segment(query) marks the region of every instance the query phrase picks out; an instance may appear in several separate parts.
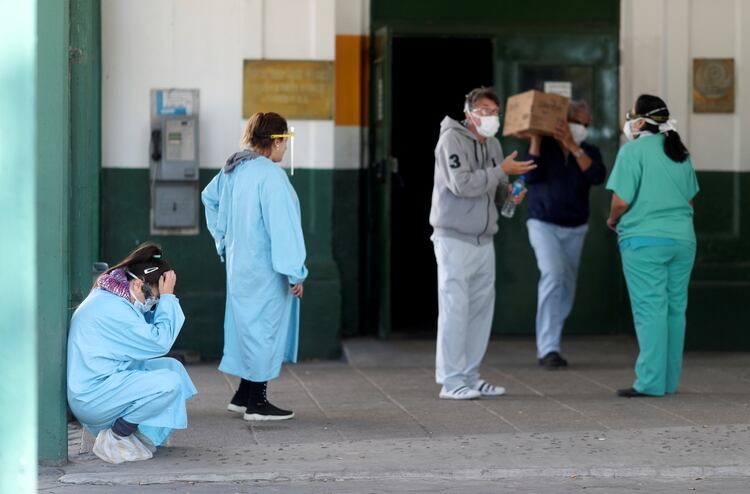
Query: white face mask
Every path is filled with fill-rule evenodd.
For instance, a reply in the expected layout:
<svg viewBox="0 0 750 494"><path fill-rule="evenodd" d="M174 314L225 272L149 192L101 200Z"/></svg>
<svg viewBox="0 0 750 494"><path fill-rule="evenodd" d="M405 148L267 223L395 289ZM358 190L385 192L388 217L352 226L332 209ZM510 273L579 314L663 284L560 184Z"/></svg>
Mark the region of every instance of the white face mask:
<svg viewBox="0 0 750 494"><path fill-rule="evenodd" d="M577 123L570 122L569 125L570 131L573 139L576 144L579 145L586 139L588 133L588 129L584 125Z"/></svg>
<svg viewBox="0 0 750 494"><path fill-rule="evenodd" d="M130 292L134 301L133 302L134 307L144 314L148 312L157 304L159 300L154 297L152 297L145 299L145 302L142 302L134 295L132 288Z"/></svg>
<svg viewBox="0 0 750 494"><path fill-rule="evenodd" d="M475 124L477 132L484 137L492 137L498 132L500 125L499 120L499 116L493 115L491 116L480 116L480 125Z"/></svg>
<svg viewBox="0 0 750 494"><path fill-rule="evenodd" d="M623 127L623 133L627 139L629 141L630 141L634 140L636 136L632 128L632 124L633 120L630 120L626 121Z"/></svg>

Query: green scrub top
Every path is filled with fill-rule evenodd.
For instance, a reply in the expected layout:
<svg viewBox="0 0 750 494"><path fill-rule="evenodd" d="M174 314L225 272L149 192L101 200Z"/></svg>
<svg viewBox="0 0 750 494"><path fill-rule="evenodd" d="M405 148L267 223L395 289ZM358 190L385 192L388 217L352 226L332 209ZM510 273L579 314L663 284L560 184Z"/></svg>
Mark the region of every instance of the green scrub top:
<svg viewBox="0 0 750 494"><path fill-rule="evenodd" d="M636 240L644 237L672 239L683 242L695 242L695 234L693 226L693 210L688 201L694 198L699 190L696 174L689 157L685 162L675 162L666 155L663 148L665 138L663 134L643 135L635 140L627 143L619 150L614 167L608 181L606 188L612 191L629 204L629 208L622 216L617 226L618 237L620 242L630 239Z"/></svg>

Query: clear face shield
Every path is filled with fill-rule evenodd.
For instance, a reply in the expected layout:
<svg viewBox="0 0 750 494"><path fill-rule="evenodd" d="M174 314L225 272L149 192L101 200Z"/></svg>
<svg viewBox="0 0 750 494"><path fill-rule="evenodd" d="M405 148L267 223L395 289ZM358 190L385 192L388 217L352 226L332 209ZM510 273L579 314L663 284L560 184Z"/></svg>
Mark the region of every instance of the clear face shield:
<svg viewBox="0 0 750 494"><path fill-rule="evenodd" d="M294 176L294 127L289 127L288 132L281 134L272 134L269 136L273 139L282 138L287 140L289 153L290 153L290 165L291 175Z"/></svg>

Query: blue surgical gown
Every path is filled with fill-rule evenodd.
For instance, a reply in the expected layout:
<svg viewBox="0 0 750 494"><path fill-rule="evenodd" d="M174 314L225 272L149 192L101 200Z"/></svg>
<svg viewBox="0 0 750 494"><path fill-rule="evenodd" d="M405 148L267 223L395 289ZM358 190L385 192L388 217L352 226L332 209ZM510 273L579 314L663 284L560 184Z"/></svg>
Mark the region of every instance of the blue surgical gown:
<svg viewBox="0 0 750 494"><path fill-rule="evenodd" d="M306 255L302 230L298 198L284 170L264 156L242 162L229 173L221 170L202 192L208 228L215 241L217 252L226 264L227 288L224 328L224 354L219 366L220 371L256 382L264 382L278 377L283 362L296 362L299 324L299 301L290 293L290 284L303 283L308 273L304 263Z"/></svg>
<svg viewBox="0 0 750 494"><path fill-rule="evenodd" d="M68 400L75 417L93 434L111 427L113 422L120 417L129 422L139 424L139 429L156 445L160 445L168 436L173 428L187 428L186 401L197 392L184 367L174 359L163 357L171 348L179 333L185 319L177 298L170 294L162 294L155 310L144 316L130 301L100 288L95 288L73 314L68 341Z"/></svg>

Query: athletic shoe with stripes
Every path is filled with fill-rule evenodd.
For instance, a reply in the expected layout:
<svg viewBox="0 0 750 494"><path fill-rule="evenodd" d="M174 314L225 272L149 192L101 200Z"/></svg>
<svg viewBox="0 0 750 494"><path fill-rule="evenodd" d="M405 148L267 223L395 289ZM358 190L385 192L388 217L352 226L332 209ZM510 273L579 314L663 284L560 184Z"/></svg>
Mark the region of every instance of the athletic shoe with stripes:
<svg viewBox="0 0 750 494"><path fill-rule="evenodd" d="M439 398L443 399L464 400L469 400L478 398L482 395L478 390L472 389L465 385L450 391L443 386L439 394Z"/></svg>
<svg viewBox="0 0 750 494"><path fill-rule="evenodd" d="M495 386L491 384L484 380L480 379L474 384L473 389L480 392L481 396L503 396L506 392L506 388L499 386Z"/></svg>

